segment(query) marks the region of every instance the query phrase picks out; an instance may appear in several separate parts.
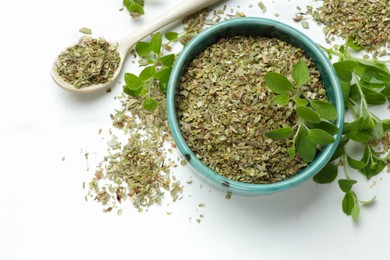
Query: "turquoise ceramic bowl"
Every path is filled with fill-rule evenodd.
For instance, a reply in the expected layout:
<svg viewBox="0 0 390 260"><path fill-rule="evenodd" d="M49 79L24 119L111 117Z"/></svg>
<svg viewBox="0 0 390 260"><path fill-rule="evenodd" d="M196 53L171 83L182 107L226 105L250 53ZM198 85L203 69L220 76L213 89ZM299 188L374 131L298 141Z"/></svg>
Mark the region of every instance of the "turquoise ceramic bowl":
<svg viewBox="0 0 390 260"><path fill-rule="evenodd" d="M246 17L244 18L238 18L218 23L212 26L197 36L188 43L182 51L177 59L171 74L167 94L167 109L169 125L175 141L180 151L203 180L215 187L224 191L231 191L233 194L250 196L265 195L290 189L302 183L317 173L325 166L332 156L336 149L340 139L343 126L344 116L344 108L342 91L336 74L330 61L318 45L305 35L299 31L285 24L270 19ZM211 45L217 42L218 39L238 35L244 35L261 36L280 39L304 50L305 54L313 60L320 74L328 94L328 99L337 109L338 118L335 123L339 130L335 137L336 141L332 144L323 147L322 151L318 153L314 161L294 176L290 178L276 183L268 184L251 184L233 181L220 175L202 163L191 150L184 139L178 123L176 109L176 91L181 76L185 71L190 62L201 52Z"/></svg>

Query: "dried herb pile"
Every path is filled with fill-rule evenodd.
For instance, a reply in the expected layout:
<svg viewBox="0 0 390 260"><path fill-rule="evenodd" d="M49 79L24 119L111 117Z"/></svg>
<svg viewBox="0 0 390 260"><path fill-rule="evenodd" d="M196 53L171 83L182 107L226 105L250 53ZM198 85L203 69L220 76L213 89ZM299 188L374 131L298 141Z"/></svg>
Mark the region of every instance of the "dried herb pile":
<svg viewBox="0 0 390 260"><path fill-rule="evenodd" d="M232 180L249 183L270 183L280 181L296 174L299 170L307 165L299 156L290 157L288 151L288 140L273 140L264 135L269 131L284 127L291 127L297 123L297 117L292 101L286 106L279 106L273 103L274 94L265 86L264 75L268 72L277 72L287 76L292 74L293 65L302 59L309 65L310 75L309 82L301 87L302 98L318 99L326 99L326 92L319 78L319 73L309 59L305 57L303 51L277 39L254 37L237 36L221 40L204 51L190 64L180 83L178 98L178 116L182 132L189 146L200 159L208 166L220 174Z"/></svg>
<svg viewBox="0 0 390 260"><path fill-rule="evenodd" d="M324 32L327 37L334 35L340 36L345 39L349 39L355 43L358 46L368 51L378 50L383 47L389 44L390 40L390 0L384 0L323 0L322 5L315 10L309 9L315 20L320 23L325 25Z"/></svg>
<svg viewBox="0 0 390 260"><path fill-rule="evenodd" d="M179 162L180 157L172 159L168 156L173 152L172 148L166 147L166 143L173 145L173 141L168 128L165 107L165 96L157 90L153 95L161 105L157 107L154 111L150 112L143 109L143 102L135 98L125 95L118 97L121 103L121 109L117 110L115 115L111 116L115 127L124 131L127 137L127 141L123 144L114 136L108 143L109 148L109 153L95 172L95 177L90 181L88 193L86 198L91 197L103 204L107 212L119 207L118 213L121 212L120 204L125 201L129 200L139 211L143 210L154 204L161 202L165 192L169 192L174 202L178 199L182 189L179 181L175 181L175 177L171 175L171 170L175 168Z"/></svg>
<svg viewBox="0 0 390 260"><path fill-rule="evenodd" d="M102 38L95 39L87 36L84 36L78 44L68 48L59 55L55 63L55 69L63 80L71 84L77 88L82 88L97 84L105 83L111 79L119 65L120 61L119 53L106 41Z"/></svg>

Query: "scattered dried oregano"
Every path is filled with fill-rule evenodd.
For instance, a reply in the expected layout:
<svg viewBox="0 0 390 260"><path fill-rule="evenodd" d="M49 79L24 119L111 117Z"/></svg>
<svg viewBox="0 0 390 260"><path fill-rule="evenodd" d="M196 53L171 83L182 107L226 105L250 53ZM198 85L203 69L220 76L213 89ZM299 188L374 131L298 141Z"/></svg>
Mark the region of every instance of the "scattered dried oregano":
<svg viewBox="0 0 390 260"><path fill-rule="evenodd" d="M368 51L379 50L379 48L389 43L390 39L390 2L387 0L351 0L347 1L341 0L323 0L322 5L315 10L309 6L308 10L317 22L325 25L324 30L325 35L328 37L334 35L340 36L345 39L349 39L359 46Z"/></svg>
<svg viewBox="0 0 390 260"><path fill-rule="evenodd" d="M82 88L97 84L105 83L110 80L113 76L120 63L120 55L112 45L102 38L95 39L88 36L83 36L79 43L68 48L59 55L55 63L55 69L63 80L71 84L76 88Z"/></svg>
<svg viewBox="0 0 390 260"><path fill-rule="evenodd" d="M286 75L291 82L293 66L300 60L305 62L308 66L310 74L307 83L299 88L301 99L313 99L326 100L326 93L318 72L311 61L304 54L302 50L277 39L258 37L237 36L220 40L201 53L191 63L182 77L177 97L178 117L181 129L185 139L198 158L218 173L232 180L249 183L270 183L277 182L295 175L299 170L308 164L297 155L290 156L288 151L290 139L282 140L273 140L264 134L275 129L296 125L297 121L294 102L288 102L286 106L280 106L272 102L275 96L268 88L265 83L264 77L267 72L274 72Z"/></svg>
<svg viewBox="0 0 390 260"><path fill-rule="evenodd" d="M169 128L167 124L165 97L159 90L155 90L154 96L158 101L160 105L153 111L148 111L144 109L142 100L125 95L118 97L122 105L121 109L117 110L115 115L111 116L115 127L123 130L127 138L127 142L123 144L114 136L108 143L109 151L100 166L98 166L94 178L90 181L88 193L86 198L91 197L102 204L105 208L104 211L108 212L116 208L121 208L119 205L125 201L130 201L140 211L147 208L152 205L160 203L164 197L166 192L170 195L174 202L181 197L182 187L179 181L175 181L174 177L171 173L172 169L180 162L181 158L172 159L168 156L171 149L167 144L173 145L173 140L169 132Z"/></svg>

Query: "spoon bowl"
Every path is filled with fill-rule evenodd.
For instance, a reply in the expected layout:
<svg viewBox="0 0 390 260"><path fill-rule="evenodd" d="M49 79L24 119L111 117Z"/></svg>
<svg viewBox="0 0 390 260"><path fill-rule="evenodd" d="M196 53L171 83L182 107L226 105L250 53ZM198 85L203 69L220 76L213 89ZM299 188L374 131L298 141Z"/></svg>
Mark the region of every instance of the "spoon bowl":
<svg viewBox="0 0 390 260"><path fill-rule="evenodd" d="M136 43L145 38L154 32L171 23L177 20L187 16L201 9L213 5L221 0L202 0L192 1L188 0L182 2L172 9L161 16L153 22L146 25L136 32L115 43L110 42L111 46L116 47L117 52L119 53L120 59L118 66L111 79L104 83L92 85L81 88L77 88L68 82L67 82L60 76L56 70L56 63L55 61L51 69L51 75L53 79L57 84L57 85L66 90L77 93L90 93L100 91L107 90L114 86L118 79L128 52Z"/></svg>

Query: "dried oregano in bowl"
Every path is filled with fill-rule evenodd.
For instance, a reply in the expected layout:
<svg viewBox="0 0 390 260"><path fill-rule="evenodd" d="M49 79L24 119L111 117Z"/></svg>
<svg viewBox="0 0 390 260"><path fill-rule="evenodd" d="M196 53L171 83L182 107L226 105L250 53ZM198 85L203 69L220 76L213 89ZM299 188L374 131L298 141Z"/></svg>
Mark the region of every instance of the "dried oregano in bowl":
<svg viewBox="0 0 390 260"><path fill-rule="evenodd" d="M291 188L312 176L326 164L335 150L340 137L343 119L343 100L339 84L330 62L319 48L308 38L291 27L271 20L259 18L239 18L220 23L213 26L193 39L180 54L173 69L168 87L167 100L168 120L175 140L179 148L190 163L207 181L237 194L248 195L266 194Z"/></svg>

